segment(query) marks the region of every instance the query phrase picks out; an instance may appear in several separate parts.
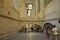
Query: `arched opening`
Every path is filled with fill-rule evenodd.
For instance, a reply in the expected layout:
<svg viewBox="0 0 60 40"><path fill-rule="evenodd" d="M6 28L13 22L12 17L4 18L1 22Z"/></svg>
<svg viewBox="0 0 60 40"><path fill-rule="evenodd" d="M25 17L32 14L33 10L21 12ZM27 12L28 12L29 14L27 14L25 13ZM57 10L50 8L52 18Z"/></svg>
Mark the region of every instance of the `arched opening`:
<svg viewBox="0 0 60 40"><path fill-rule="evenodd" d="M48 22L46 23L45 23L43 28L46 30L49 25L50 29L52 29L54 25Z"/></svg>
<svg viewBox="0 0 60 40"><path fill-rule="evenodd" d="M23 27L20 29L20 32L42 32L42 27L40 25L36 24L26 24L21 26Z"/></svg>
<svg viewBox="0 0 60 40"><path fill-rule="evenodd" d="M33 31L36 32L41 32L42 31L42 27L41 26L37 24L33 24Z"/></svg>

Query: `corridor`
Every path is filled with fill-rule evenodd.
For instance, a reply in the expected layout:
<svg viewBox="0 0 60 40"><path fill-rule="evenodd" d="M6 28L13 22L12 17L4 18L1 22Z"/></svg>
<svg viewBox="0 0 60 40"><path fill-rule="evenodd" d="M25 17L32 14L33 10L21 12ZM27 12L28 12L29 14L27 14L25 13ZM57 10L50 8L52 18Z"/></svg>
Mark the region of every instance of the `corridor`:
<svg viewBox="0 0 60 40"><path fill-rule="evenodd" d="M49 36L50 36L50 40L57 39L55 40L60 40L60 0L0 0L0 40L49 40Z"/></svg>

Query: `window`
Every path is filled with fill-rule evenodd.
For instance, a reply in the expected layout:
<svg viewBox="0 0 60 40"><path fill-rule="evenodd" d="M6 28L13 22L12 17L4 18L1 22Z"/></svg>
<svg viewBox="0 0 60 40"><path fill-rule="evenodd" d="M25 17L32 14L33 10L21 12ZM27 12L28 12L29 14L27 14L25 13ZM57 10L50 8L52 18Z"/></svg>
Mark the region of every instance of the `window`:
<svg viewBox="0 0 60 40"><path fill-rule="evenodd" d="M26 7L27 6L26 10L27 8L27 16L30 17L31 15L32 7L32 3L27 3Z"/></svg>
<svg viewBox="0 0 60 40"><path fill-rule="evenodd" d="M28 7L28 11L27 9L28 13L28 17L29 16L31 15L32 5L33 4L29 4Z"/></svg>

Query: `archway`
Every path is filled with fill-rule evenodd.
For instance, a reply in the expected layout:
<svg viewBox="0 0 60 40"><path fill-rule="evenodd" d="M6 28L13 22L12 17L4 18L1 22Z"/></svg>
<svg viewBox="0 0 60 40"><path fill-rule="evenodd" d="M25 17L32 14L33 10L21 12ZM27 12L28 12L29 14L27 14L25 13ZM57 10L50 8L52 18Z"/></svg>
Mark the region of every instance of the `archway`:
<svg viewBox="0 0 60 40"><path fill-rule="evenodd" d="M22 25L21 31L24 32L42 32L42 27L40 25L36 24L26 24Z"/></svg>
<svg viewBox="0 0 60 40"><path fill-rule="evenodd" d="M44 24L43 28L46 30L49 25L50 29L54 28L53 27L53 24L52 24L48 22Z"/></svg>
<svg viewBox="0 0 60 40"><path fill-rule="evenodd" d="M33 24L34 33L35 32L41 32L42 31L42 27L41 26L37 24Z"/></svg>

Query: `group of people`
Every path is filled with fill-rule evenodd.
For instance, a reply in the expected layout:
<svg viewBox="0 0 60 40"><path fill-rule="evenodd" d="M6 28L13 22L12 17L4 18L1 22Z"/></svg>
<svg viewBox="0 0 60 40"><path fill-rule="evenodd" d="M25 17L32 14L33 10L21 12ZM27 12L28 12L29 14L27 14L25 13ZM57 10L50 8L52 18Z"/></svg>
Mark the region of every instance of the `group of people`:
<svg viewBox="0 0 60 40"><path fill-rule="evenodd" d="M20 29L20 32L27 32L25 33L30 32L43 32L43 30L40 26L36 26L36 27L33 26L31 27L26 28L28 27L22 27L22 29Z"/></svg>
<svg viewBox="0 0 60 40"><path fill-rule="evenodd" d="M46 32L47 40L50 40L50 36L51 34L53 36L53 40L57 40L57 33L58 35L56 25L55 25L51 28L48 26L47 25Z"/></svg>

